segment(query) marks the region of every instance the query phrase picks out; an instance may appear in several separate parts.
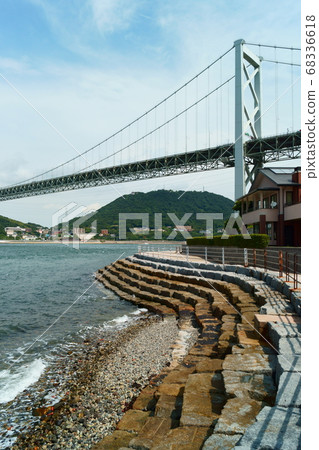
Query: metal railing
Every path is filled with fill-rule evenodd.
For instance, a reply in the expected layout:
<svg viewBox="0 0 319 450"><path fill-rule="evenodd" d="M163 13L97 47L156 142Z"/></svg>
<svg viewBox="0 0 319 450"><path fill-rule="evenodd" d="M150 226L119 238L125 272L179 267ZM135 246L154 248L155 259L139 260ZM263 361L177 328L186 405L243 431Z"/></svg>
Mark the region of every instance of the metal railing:
<svg viewBox="0 0 319 450"><path fill-rule="evenodd" d="M139 253L150 255L154 257L167 257L173 259L183 259L189 262L191 257L199 257L207 263L212 262L224 265L240 265L246 267L260 268L266 271L278 272L278 277L285 279L286 282L293 283L293 290L299 290L301 286L301 260L300 255L295 252L269 248L263 249L240 248L230 247L213 247L177 245L143 245L139 247Z"/></svg>

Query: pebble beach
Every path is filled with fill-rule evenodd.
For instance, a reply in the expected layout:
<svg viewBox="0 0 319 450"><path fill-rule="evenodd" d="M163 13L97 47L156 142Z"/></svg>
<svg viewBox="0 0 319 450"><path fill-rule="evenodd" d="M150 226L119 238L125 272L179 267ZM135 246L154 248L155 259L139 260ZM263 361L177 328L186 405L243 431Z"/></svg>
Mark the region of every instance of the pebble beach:
<svg viewBox="0 0 319 450"><path fill-rule="evenodd" d="M147 313L137 323L115 333L113 338L105 340L100 337L83 343L80 359L69 357L73 360L68 369L72 374L68 381L67 391L62 399L53 405L37 406L32 413L41 419L27 432L19 436L11 448L15 450L20 449L67 449L91 448L106 435L113 432L117 423L144 387L153 379L156 384L156 376L166 366L170 365L172 358L172 347L178 336L178 328L176 319L172 318L163 320L158 316Z"/></svg>

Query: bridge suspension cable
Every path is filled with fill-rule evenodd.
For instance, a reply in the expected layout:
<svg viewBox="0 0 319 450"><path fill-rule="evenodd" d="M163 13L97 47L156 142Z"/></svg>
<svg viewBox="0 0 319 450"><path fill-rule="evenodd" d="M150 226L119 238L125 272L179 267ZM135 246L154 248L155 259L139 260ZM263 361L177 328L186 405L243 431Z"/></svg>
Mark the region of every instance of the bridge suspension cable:
<svg viewBox="0 0 319 450"><path fill-rule="evenodd" d="M280 46L276 45L263 44L257 43L250 43L246 42L246 45L259 46L257 47L273 48L282 49L296 51L301 51L301 48L295 47Z"/></svg>
<svg viewBox="0 0 319 450"><path fill-rule="evenodd" d="M290 117L292 132L286 139L294 145L294 85L301 79L296 74L300 64L292 57L299 48L254 44L247 44L242 40L238 40L232 47L175 91L127 125L92 147L63 163L32 178L8 187L8 191L22 185L21 193L25 188L26 196L30 190L41 189L45 192L52 192L60 190L77 188L72 186L86 187L108 184L110 179L130 181L131 164L137 174L140 166L146 178L151 177L152 167L156 169L154 173L170 174L191 172L193 163L195 171L219 168L236 166L235 147L240 140L242 148L251 148L250 143L257 147L259 141L270 147L277 148L276 140L264 138L265 134L261 134L261 118L266 116L273 129L273 115L267 115L270 110L274 111L276 136L280 135L281 142L285 140L279 127L279 102L291 91L291 113ZM232 69L235 59L228 63L227 57L233 49L243 47L244 57L243 62L237 66L237 58L235 66L241 68L241 76L243 127L239 134L235 130L234 125L230 118L235 112L235 102L231 101L230 88L238 85L237 81L232 83L239 72ZM246 160L246 149L241 158L245 161L244 169L247 173L246 184L251 180L258 167L263 163L265 156L262 143L258 152L254 157ZM265 62L275 64L274 70L267 64L263 69L263 77L271 75L273 80L266 85L268 104L261 109L261 91L260 78L261 62ZM246 46L253 45L263 49L264 56L257 56ZM288 81L287 70L279 70L280 65L291 65L290 86ZM290 51L290 62L277 57L288 51ZM0 195L18 195L15 191L11 194L4 193L7 188L3 188ZM284 100L284 111L288 111L287 96ZM142 173L134 178L134 173L132 179L144 178ZM201 169L197 168L198 161L202 161ZM293 151L286 154L297 155L298 151ZM275 150L271 158L277 157ZM247 166L253 164L253 171ZM280 128L284 126L280 118ZM282 157L285 153L277 153ZM41 177L47 177L36 182Z"/></svg>
<svg viewBox="0 0 319 450"><path fill-rule="evenodd" d="M235 76L232 76L215 89L214 89L204 96L165 122L153 129L151 131L137 139L131 142L124 147L107 156L101 160L94 163L88 166L81 170L81 172L89 169L95 165L95 164L103 162L115 155L119 153L136 144L147 137L153 134L178 118L185 114L185 127L186 139L187 137L187 112L194 108L197 105L224 86L235 78Z"/></svg>
<svg viewBox="0 0 319 450"><path fill-rule="evenodd" d="M40 174L22 181L14 184L14 185L23 184L30 182L46 175L51 174L58 169L62 169L63 167L80 159L80 158L84 159L87 164L87 160L83 157L103 144L115 138L125 132L129 131L131 127L150 114L150 113L155 112L155 116L159 107L165 104L169 100L185 89L195 80L215 65L223 58L227 55L233 50L234 46L232 46L220 56L202 70L196 75L173 92L144 113L105 139L84 151L64 162L50 169L45 171ZM116 155L122 150L130 146L125 146L120 151L116 151L111 154ZM95 164L91 164L86 167L93 167ZM138 140L132 141L132 145L136 143ZM107 159L108 158L104 158L99 161ZM145 136L150 135L148 132ZM156 129L160 129L160 127L156 127ZM185 111L190 108L185 109ZM180 114L176 116L177 118ZM74 146L71 147L74 149Z"/></svg>

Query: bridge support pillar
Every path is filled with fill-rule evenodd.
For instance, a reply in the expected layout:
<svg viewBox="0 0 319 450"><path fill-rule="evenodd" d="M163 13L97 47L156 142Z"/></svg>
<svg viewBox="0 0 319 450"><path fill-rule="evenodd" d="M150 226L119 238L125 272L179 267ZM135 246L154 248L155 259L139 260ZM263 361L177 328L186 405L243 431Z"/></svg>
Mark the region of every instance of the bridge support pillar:
<svg viewBox="0 0 319 450"><path fill-rule="evenodd" d="M258 167L262 166L262 162L257 162L252 171L245 162L245 148L244 143L247 137L256 139L261 137L261 58L253 54L247 47L243 38L234 42L235 50L235 200L246 194L246 186L252 179ZM249 97L246 93L250 93Z"/></svg>

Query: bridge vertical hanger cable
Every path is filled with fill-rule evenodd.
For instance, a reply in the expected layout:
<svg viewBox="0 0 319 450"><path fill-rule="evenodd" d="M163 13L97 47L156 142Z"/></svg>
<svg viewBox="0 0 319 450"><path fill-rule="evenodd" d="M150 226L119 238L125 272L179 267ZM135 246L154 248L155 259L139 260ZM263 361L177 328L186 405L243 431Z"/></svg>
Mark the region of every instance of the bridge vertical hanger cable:
<svg viewBox="0 0 319 450"><path fill-rule="evenodd" d="M223 141L222 137L223 135L223 100L222 102L223 95L222 97L223 91L223 87L219 90L220 94L220 138L221 144ZM222 58L220 61L220 85L222 85L222 78L223 74L222 65Z"/></svg>
<svg viewBox="0 0 319 450"><path fill-rule="evenodd" d="M196 77L196 101L195 118L195 148L198 149L198 77Z"/></svg>
<svg viewBox="0 0 319 450"><path fill-rule="evenodd" d="M278 135L278 94L278 63L275 63L275 118L276 124L275 122L276 135ZM274 48L275 54L275 61L277 61L277 49L276 47Z"/></svg>
<svg viewBox="0 0 319 450"><path fill-rule="evenodd" d="M148 130L147 123L147 114L145 117L145 131L144 133L146 137L143 141L144 142L143 151L143 159L147 160L148 158L148 139L147 134Z"/></svg>
<svg viewBox="0 0 319 450"><path fill-rule="evenodd" d="M169 124L168 123L164 130L164 144L165 152L165 156L166 158L168 153L167 150L167 136ZM165 102L164 105L164 120L165 124L167 120L167 113L166 106L167 102Z"/></svg>
<svg viewBox="0 0 319 450"><path fill-rule="evenodd" d="M153 151L156 151L157 145L157 132L155 132L154 135L154 147ZM155 109L155 129L157 129L157 106ZM151 156L154 157L154 155Z"/></svg>
<svg viewBox="0 0 319 450"><path fill-rule="evenodd" d="M125 132L123 132L121 133L120 134L120 146L122 149L123 143L123 134ZM122 152L120 152L120 164L122 164ZM114 156L113 165L114 167L115 165L115 154Z"/></svg>
<svg viewBox="0 0 319 450"><path fill-rule="evenodd" d="M174 129L174 153L176 153L177 145L177 139L178 125L178 121L177 119ZM174 114L176 117L177 109L177 102L176 93L175 91L174 98Z"/></svg>
<svg viewBox="0 0 319 450"><path fill-rule="evenodd" d="M161 127L158 131L158 144L157 144L158 146L156 151L159 151L161 148L161 137L162 129ZM161 121L161 115L160 106L158 109L158 114L159 124Z"/></svg>
<svg viewBox="0 0 319 450"><path fill-rule="evenodd" d="M293 52L291 49L291 114L292 126L291 130L293 133L294 127L294 75L293 56Z"/></svg>
<svg viewBox="0 0 319 450"><path fill-rule="evenodd" d="M219 106L218 101L219 97L219 93L217 90L216 97L216 145L219 145ZM216 69L216 80L217 78L217 67Z"/></svg>
<svg viewBox="0 0 319 450"><path fill-rule="evenodd" d="M210 98L208 95L206 98L206 106L207 104L206 111L206 126L207 144L207 148L210 148ZM207 92L210 92L210 69L208 69L207 72Z"/></svg>
<svg viewBox="0 0 319 450"><path fill-rule="evenodd" d="M133 154L134 156L134 160L132 161L136 161L138 160L139 148L139 121L137 121L136 124L136 145L134 145L134 150Z"/></svg>
<svg viewBox="0 0 319 450"><path fill-rule="evenodd" d="M227 83L227 105L228 117L227 122L228 120L227 127L227 138L230 142L231 138L230 140L230 104L229 87L230 83Z"/></svg>
<svg viewBox="0 0 319 450"><path fill-rule="evenodd" d="M188 128L187 111L187 86L185 86L185 153L187 153L188 149L187 143L188 135L188 131L187 126Z"/></svg>

